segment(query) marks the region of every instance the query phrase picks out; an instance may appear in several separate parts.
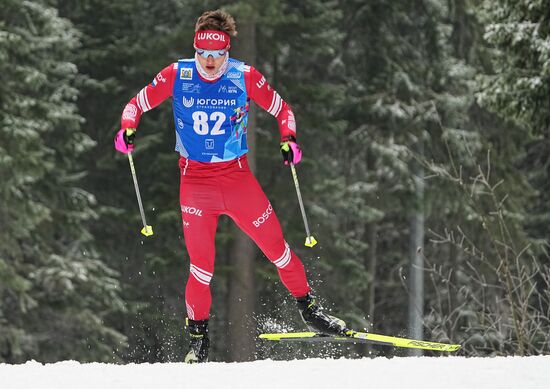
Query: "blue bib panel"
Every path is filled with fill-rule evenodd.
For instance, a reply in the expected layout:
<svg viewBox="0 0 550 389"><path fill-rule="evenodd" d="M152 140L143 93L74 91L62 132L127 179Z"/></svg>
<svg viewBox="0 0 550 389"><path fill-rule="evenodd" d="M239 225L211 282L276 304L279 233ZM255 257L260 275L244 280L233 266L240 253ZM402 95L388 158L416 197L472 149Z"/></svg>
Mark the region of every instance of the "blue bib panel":
<svg viewBox="0 0 550 389"><path fill-rule="evenodd" d="M243 155L248 151L246 134L247 128L249 101L244 81L244 63L233 59L229 59L227 71L218 81L211 83L203 81L198 74L194 59L178 60L178 71L174 82L173 97L173 107L176 135L176 150L182 156L195 161L206 162L217 162L233 160Z"/></svg>

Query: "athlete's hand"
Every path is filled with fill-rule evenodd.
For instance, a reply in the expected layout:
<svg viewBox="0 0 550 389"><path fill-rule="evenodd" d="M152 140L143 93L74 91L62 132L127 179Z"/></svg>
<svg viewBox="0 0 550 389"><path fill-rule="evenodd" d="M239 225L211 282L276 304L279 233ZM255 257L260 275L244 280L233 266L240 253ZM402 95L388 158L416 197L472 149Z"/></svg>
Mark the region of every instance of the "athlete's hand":
<svg viewBox="0 0 550 389"><path fill-rule="evenodd" d="M117 133L114 139L115 149L123 154L127 154L133 151L134 145L133 146L136 130L137 129L131 128L126 128L124 129L120 129Z"/></svg>
<svg viewBox="0 0 550 389"><path fill-rule="evenodd" d="M294 165L298 164L301 160L302 156L302 151L300 147L296 142L296 138L292 136L288 136L283 138L280 144L280 147L283 158L284 164L287 165L290 163Z"/></svg>

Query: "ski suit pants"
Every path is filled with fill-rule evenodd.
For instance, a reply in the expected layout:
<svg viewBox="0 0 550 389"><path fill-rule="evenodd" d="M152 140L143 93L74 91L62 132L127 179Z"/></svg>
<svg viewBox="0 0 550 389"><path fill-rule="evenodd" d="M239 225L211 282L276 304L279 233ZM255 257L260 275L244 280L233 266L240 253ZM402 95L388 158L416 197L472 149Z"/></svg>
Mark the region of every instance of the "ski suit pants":
<svg viewBox="0 0 550 389"><path fill-rule="evenodd" d="M277 268L281 281L294 297L302 297L311 290L307 281L303 264L284 239L279 221L269 201L249 168L245 155L236 160L225 162L207 163L192 161L182 157L179 162L181 172L180 191L180 199L185 243L190 257L190 272L186 287L186 305L188 317L193 320L201 320L208 319L212 301L210 283L214 273L215 251L215 236L219 215L226 214L253 240L266 256Z"/></svg>

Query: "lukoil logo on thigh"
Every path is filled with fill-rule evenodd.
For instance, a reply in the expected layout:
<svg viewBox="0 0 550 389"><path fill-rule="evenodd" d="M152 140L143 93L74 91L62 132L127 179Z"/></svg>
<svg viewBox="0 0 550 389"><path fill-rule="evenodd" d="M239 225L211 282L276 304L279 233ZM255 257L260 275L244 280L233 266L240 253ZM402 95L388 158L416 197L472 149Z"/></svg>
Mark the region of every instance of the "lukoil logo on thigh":
<svg viewBox="0 0 550 389"><path fill-rule="evenodd" d="M191 215L202 216L202 210L197 208L184 205L181 205L181 209L182 213L188 214Z"/></svg>

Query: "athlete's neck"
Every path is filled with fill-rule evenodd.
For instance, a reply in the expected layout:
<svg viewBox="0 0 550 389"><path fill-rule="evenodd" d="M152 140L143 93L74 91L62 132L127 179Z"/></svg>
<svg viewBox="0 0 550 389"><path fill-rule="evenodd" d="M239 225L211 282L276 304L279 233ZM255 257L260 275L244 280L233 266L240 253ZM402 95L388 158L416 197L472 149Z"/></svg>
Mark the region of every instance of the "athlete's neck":
<svg viewBox="0 0 550 389"><path fill-rule="evenodd" d="M212 82L217 80L223 76L227 69L228 65L229 54L230 53L226 52L224 61L216 73L210 74L203 68L197 58L198 54L195 53L195 61L196 67L200 77L206 81Z"/></svg>

